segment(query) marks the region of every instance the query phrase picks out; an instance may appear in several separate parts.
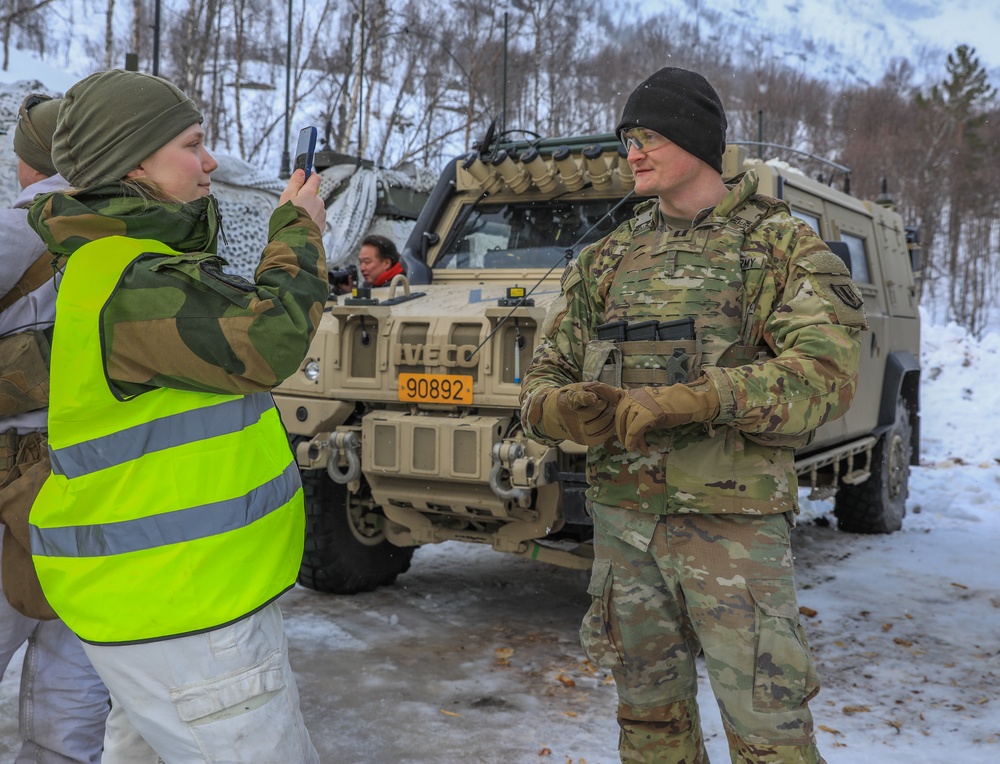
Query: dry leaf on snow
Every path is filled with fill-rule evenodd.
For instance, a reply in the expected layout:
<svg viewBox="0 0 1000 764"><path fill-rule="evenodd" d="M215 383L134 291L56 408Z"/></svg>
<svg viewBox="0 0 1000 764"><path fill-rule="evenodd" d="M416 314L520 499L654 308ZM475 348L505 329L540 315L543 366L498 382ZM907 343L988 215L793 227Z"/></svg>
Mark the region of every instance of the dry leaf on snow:
<svg viewBox="0 0 1000 764"><path fill-rule="evenodd" d="M870 707L858 705L860 706L846 706L841 710L845 714L865 713L871 711Z"/></svg>

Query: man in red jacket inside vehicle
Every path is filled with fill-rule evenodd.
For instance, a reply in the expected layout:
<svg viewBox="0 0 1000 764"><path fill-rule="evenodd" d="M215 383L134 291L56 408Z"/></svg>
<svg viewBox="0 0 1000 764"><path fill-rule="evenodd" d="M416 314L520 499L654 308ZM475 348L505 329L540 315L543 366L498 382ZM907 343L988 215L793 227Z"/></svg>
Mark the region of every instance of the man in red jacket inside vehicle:
<svg viewBox="0 0 1000 764"><path fill-rule="evenodd" d="M359 255L359 267L365 286L373 288L388 285L394 276L404 273L397 248L391 240L379 235L369 235L363 240Z"/></svg>

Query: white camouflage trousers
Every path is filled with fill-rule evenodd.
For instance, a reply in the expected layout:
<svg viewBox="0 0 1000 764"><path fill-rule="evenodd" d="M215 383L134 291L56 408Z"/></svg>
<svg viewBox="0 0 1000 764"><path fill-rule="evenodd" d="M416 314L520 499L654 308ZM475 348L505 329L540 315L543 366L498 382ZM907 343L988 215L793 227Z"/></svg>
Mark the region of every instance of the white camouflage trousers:
<svg viewBox="0 0 1000 764"><path fill-rule="evenodd" d="M0 678L4 674L12 658L20 647L27 642L21 677L19 701L19 732L23 742L14 764L97 764L101 759L105 722L109 709L108 692L85 654L80 640L59 620L39 621L27 617L12 608L0 593Z"/></svg>
<svg viewBox="0 0 1000 764"><path fill-rule="evenodd" d="M222 764L319 764L319 759L301 715L296 683L288 660L287 647L280 610L276 602L233 624L201 634L129 645L84 645L85 650L111 691L112 707L107 724L103 764L201 764L206 761Z"/></svg>

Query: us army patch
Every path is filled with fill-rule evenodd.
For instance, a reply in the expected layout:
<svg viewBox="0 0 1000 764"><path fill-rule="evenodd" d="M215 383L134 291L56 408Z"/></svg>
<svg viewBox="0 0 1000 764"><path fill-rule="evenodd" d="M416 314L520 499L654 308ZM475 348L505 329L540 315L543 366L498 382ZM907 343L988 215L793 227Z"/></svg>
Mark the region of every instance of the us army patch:
<svg viewBox="0 0 1000 764"><path fill-rule="evenodd" d="M868 328L863 306L863 298L854 283L850 281L835 283L831 280L827 285L834 298L831 302L837 315L838 322L843 325L863 329Z"/></svg>
<svg viewBox="0 0 1000 764"><path fill-rule="evenodd" d="M833 284L830 285L831 291L846 305L855 311L863 307L863 300L860 294L852 283Z"/></svg>
<svg viewBox="0 0 1000 764"><path fill-rule="evenodd" d="M742 254L740 256L740 264L741 270L761 269L765 267L766 263L766 256L753 256Z"/></svg>

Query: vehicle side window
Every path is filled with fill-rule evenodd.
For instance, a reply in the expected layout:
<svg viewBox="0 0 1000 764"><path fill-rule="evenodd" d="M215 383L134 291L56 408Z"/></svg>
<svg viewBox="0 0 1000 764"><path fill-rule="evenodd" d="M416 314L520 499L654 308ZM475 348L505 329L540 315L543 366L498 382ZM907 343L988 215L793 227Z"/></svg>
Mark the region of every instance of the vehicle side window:
<svg viewBox="0 0 1000 764"><path fill-rule="evenodd" d="M841 240L846 243L850 252L852 278L855 282L862 283L871 283L870 273L868 268L867 249L865 239L849 233L841 232Z"/></svg>
<svg viewBox="0 0 1000 764"><path fill-rule="evenodd" d="M820 236L820 224L819 217L811 213L802 210L794 209L792 212L793 216L803 221L809 225L818 236Z"/></svg>

